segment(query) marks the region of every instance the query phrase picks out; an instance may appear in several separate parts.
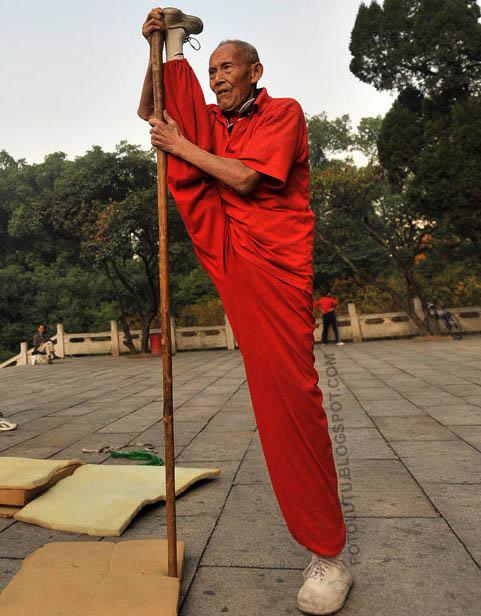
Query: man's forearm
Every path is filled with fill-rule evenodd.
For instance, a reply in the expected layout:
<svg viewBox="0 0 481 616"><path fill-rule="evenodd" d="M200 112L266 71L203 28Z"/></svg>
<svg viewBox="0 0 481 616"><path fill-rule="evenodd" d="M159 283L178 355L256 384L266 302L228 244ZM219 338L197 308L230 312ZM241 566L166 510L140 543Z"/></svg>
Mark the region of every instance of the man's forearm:
<svg viewBox="0 0 481 616"><path fill-rule="evenodd" d="M152 68L150 60L149 61L144 81L141 96L137 113L142 119L147 120L153 115L154 109L153 91L152 74Z"/></svg>
<svg viewBox="0 0 481 616"><path fill-rule="evenodd" d="M219 156L209 153L186 139L183 139L180 147L176 155L232 188L242 195L247 195L255 188L260 181L262 176L258 173L248 167L238 160Z"/></svg>

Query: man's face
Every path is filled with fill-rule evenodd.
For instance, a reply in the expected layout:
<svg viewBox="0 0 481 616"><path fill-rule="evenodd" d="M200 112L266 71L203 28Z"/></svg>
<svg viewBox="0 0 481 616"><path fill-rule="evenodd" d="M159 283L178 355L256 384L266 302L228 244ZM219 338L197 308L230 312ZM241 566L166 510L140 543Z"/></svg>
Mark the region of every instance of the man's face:
<svg viewBox="0 0 481 616"><path fill-rule="evenodd" d="M45 326L41 325L38 327L38 331L40 334L44 334L46 330L45 331Z"/></svg>
<svg viewBox="0 0 481 616"><path fill-rule="evenodd" d="M215 92L219 108L224 112L230 112L237 111L250 96L253 86L262 76L263 68L261 63L247 64L236 46L229 43L222 46L215 50L210 59L209 68L210 88Z"/></svg>

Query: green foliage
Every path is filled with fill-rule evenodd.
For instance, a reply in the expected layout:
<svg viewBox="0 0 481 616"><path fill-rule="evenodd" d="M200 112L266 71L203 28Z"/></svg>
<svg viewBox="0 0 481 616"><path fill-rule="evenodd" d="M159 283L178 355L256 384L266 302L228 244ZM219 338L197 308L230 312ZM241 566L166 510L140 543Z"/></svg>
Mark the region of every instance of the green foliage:
<svg viewBox="0 0 481 616"><path fill-rule="evenodd" d="M47 321L51 326L63 321L67 331L95 331L108 329L110 318L120 318L125 333L132 318L140 319L145 344L150 324L158 312L158 241L156 201L156 168L152 153L123 142L112 152L105 152L97 146L73 161L68 161L63 153L55 153L45 157L44 163L29 165L22 160L16 161L5 152L0 152L0 352L5 356L18 351L18 342L32 336L39 321ZM171 199L169 206L171 281L174 311L212 293L212 285L198 265L183 223Z"/></svg>
<svg viewBox="0 0 481 616"><path fill-rule="evenodd" d="M361 5L351 37L351 70L358 78L380 90L388 90L399 93L397 99L383 122L379 137L379 158L396 190L406 195L424 217L437 221L439 226L461 237L466 236L481 255L481 215L480 211L481 185L481 34L481 9L475 0L385 0L382 5L376 2Z"/></svg>
<svg viewBox="0 0 481 616"><path fill-rule="evenodd" d="M216 297L209 297L207 296L196 303L181 309L176 320L176 324L180 327L222 325L224 322L224 309L220 298Z"/></svg>
<svg viewBox="0 0 481 616"><path fill-rule="evenodd" d="M480 7L475 0L385 0L382 5L374 1L367 5L361 4L351 36L350 48L353 58L350 66L351 70L358 78L380 90L401 90L414 85L425 95L434 97L438 95L456 97L459 92L479 93L481 82L481 38Z"/></svg>
<svg viewBox="0 0 481 616"><path fill-rule="evenodd" d="M68 332L104 331L110 329L110 320L116 317L117 311L109 289L108 281L103 274L84 270L77 266L65 270L60 264L38 266L31 270L26 270L18 265L10 265L0 269L0 356L4 359L17 352L19 342L25 340L30 342L40 322L46 323L50 334L54 335L56 323L62 322Z"/></svg>

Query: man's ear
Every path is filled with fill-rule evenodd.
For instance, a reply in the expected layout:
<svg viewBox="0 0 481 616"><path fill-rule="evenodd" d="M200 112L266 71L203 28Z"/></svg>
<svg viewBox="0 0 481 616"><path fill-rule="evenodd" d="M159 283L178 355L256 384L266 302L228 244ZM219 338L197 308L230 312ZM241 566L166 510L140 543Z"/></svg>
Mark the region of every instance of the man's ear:
<svg viewBox="0 0 481 616"><path fill-rule="evenodd" d="M263 65L259 62L251 65L251 82L253 83L257 83L261 78L263 74Z"/></svg>

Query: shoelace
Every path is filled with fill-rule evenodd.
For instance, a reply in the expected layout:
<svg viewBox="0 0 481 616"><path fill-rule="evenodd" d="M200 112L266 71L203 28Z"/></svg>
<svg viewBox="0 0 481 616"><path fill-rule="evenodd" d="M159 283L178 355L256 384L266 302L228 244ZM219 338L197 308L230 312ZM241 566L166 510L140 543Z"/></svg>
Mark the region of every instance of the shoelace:
<svg viewBox="0 0 481 616"><path fill-rule="evenodd" d="M324 578L326 571L326 565L334 565L340 568L342 567L342 561L338 563L326 560L319 556L314 556L316 557L312 557L311 561L308 565L303 572L303 576L305 579L310 578L316 579L322 581Z"/></svg>
<svg viewBox="0 0 481 616"><path fill-rule="evenodd" d="M200 50L201 46L201 44L198 39L191 35L188 35L186 39L186 40L193 49L197 51ZM196 44L195 46L193 43L194 41Z"/></svg>

